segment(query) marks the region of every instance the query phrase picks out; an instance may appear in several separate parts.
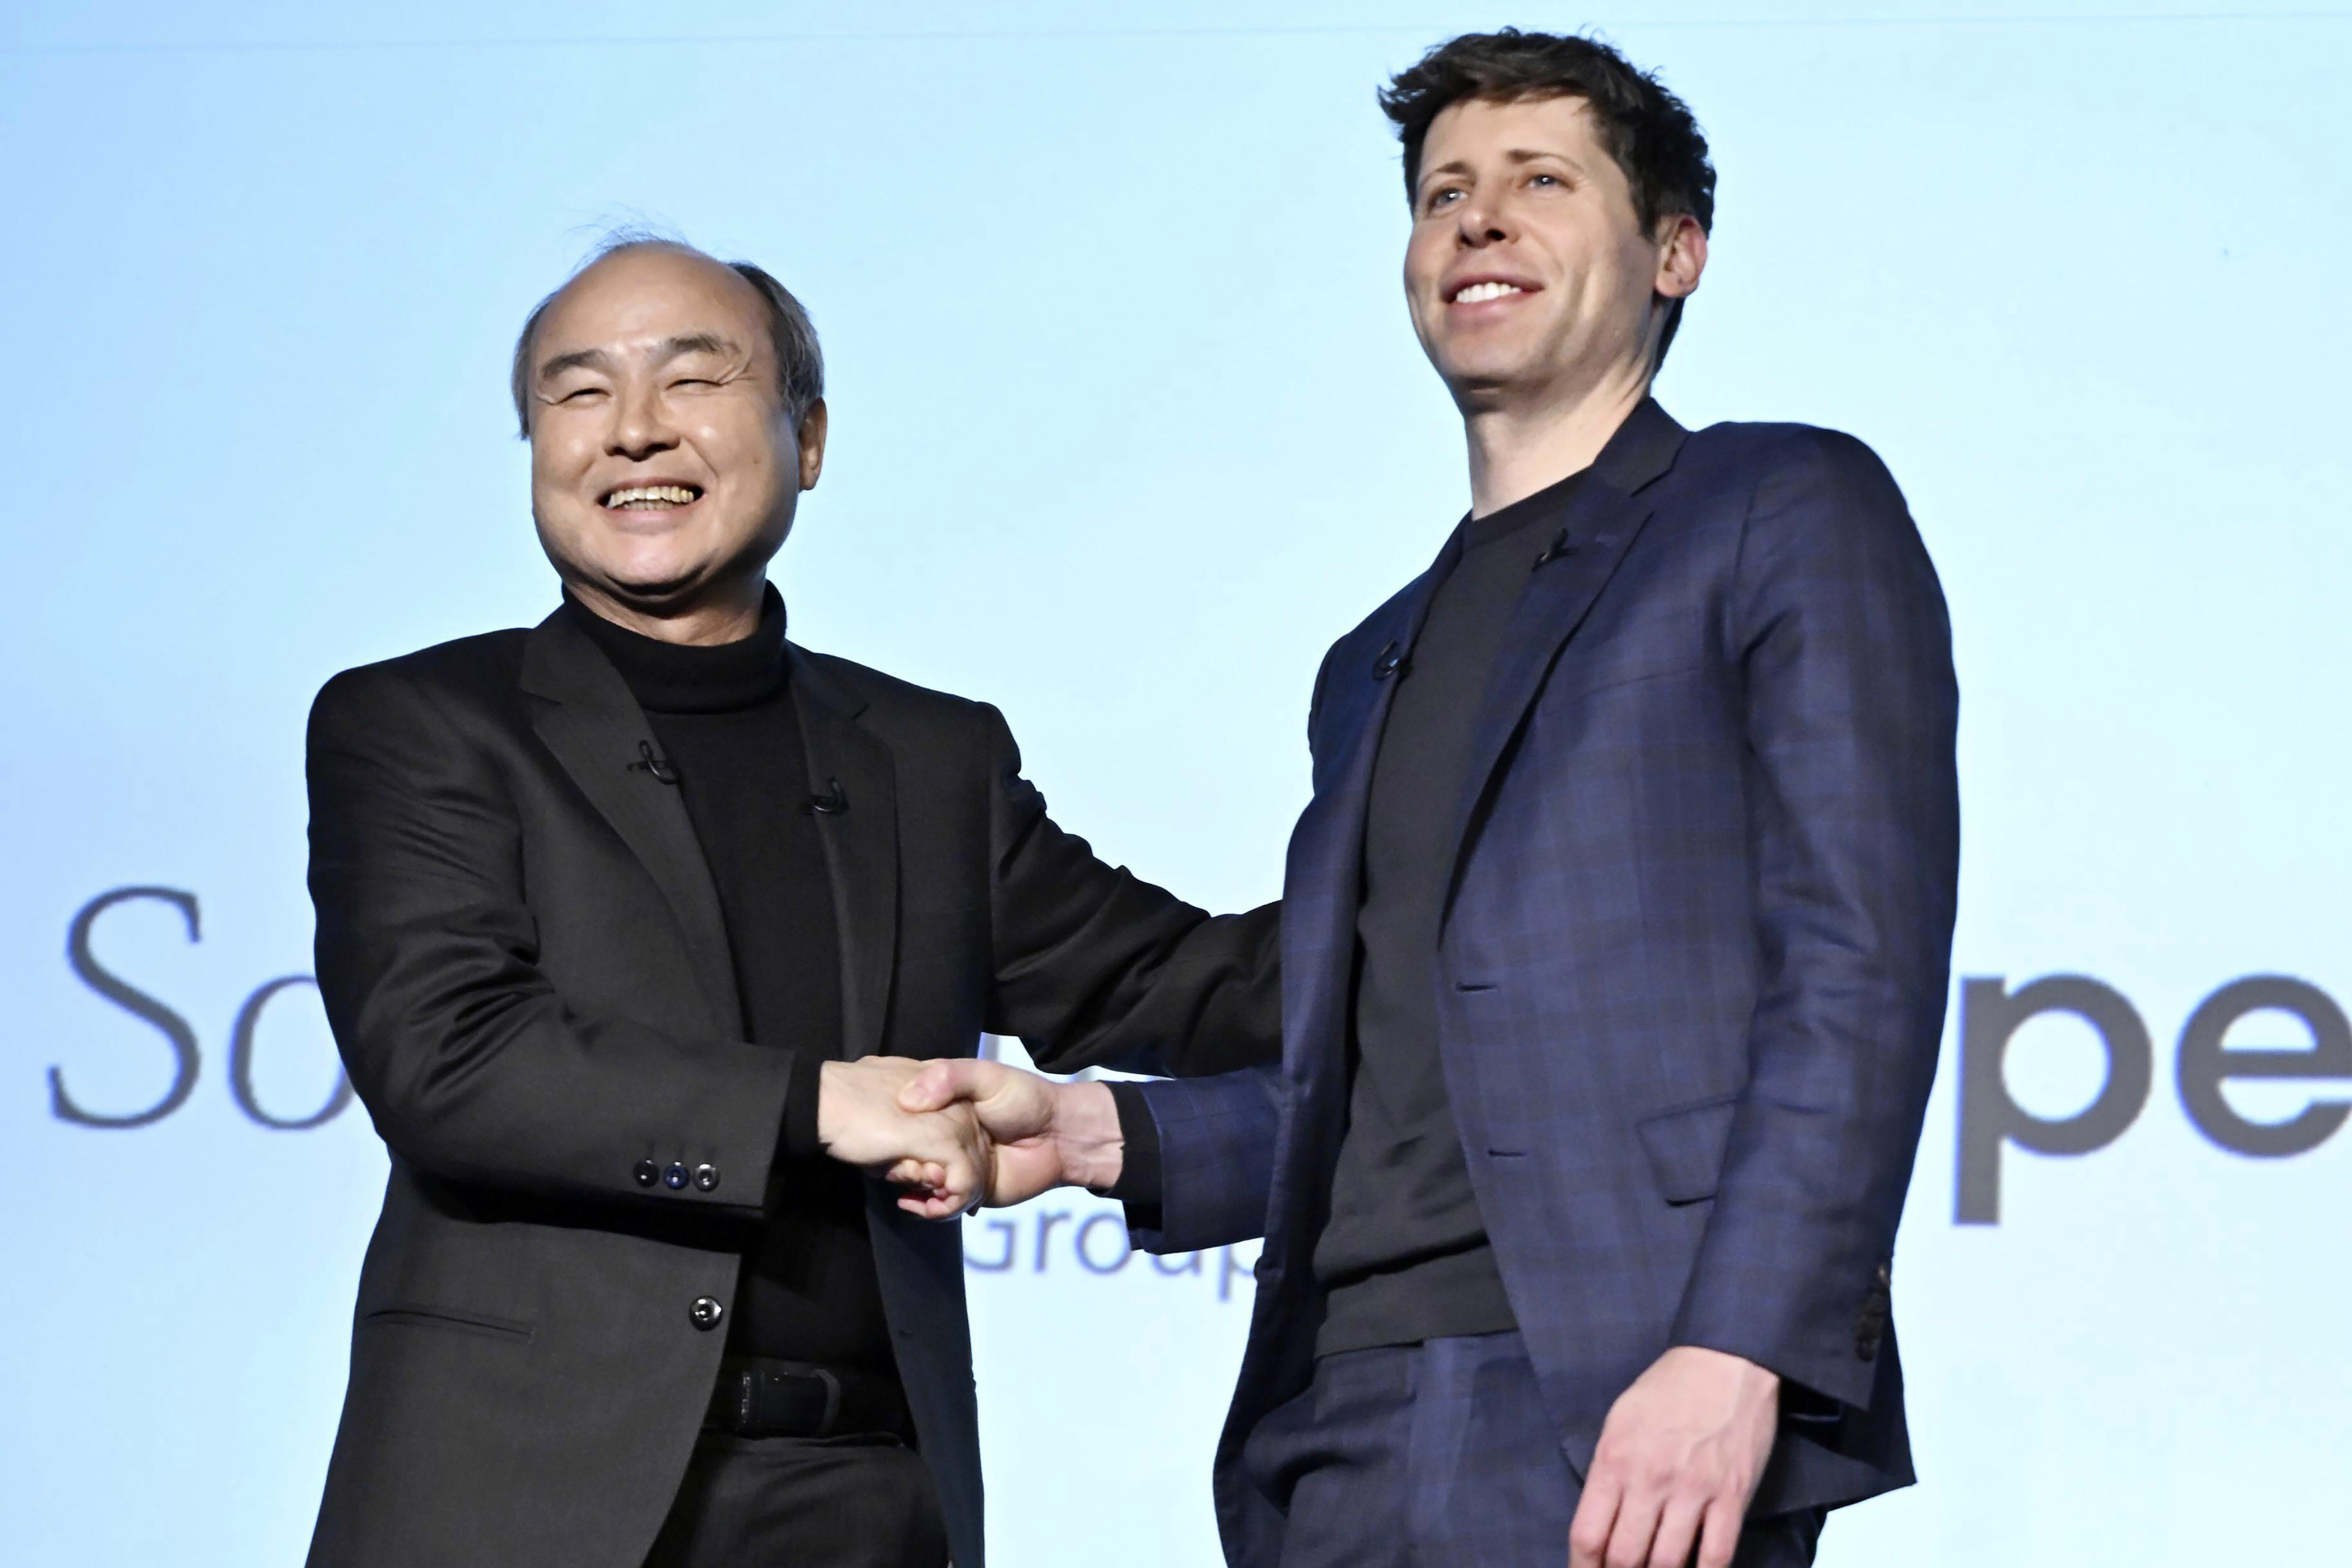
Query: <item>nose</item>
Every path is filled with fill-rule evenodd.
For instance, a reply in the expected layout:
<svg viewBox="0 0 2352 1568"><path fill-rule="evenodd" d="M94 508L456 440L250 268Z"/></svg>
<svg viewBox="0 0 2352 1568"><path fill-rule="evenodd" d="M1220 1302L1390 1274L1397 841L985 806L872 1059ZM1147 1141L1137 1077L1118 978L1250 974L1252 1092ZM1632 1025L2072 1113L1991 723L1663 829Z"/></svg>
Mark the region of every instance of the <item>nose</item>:
<svg viewBox="0 0 2352 1568"><path fill-rule="evenodd" d="M607 441L608 454L640 462L678 446L677 435L655 384L630 386L614 400L615 418Z"/></svg>
<svg viewBox="0 0 2352 1568"><path fill-rule="evenodd" d="M1494 193L1483 187L1471 193L1462 203L1457 214L1457 243L1465 248L1476 249L1511 239L1516 232L1505 203Z"/></svg>

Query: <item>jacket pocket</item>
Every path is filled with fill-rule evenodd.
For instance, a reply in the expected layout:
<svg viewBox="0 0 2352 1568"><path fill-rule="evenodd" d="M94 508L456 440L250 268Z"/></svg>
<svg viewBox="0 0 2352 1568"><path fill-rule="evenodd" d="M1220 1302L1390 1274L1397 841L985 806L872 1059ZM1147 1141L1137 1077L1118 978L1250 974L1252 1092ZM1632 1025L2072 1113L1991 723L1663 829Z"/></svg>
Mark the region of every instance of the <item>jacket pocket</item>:
<svg viewBox="0 0 2352 1568"><path fill-rule="evenodd" d="M511 1319L474 1311L422 1304L404 1304L370 1310L361 1317L360 1327L422 1327L454 1331L523 1343L530 1342L535 1337L535 1324L528 1321Z"/></svg>
<svg viewBox="0 0 2352 1568"><path fill-rule="evenodd" d="M1635 1130L1650 1163L1654 1178L1662 1196L1670 1205L1688 1204L1715 1196L1737 1106L1737 1096L1727 1096L1657 1113L1638 1122Z"/></svg>

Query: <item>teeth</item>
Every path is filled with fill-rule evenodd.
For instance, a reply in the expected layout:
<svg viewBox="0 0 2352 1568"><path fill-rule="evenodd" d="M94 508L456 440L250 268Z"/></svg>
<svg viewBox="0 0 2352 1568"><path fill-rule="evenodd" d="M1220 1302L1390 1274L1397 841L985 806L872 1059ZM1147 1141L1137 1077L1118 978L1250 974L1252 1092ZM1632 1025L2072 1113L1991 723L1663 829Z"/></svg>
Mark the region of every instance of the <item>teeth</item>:
<svg viewBox="0 0 2352 1568"><path fill-rule="evenodd" d="M650 486L624 489L612 493L604 503L607 510L633 506L685 505L698 498L698 491L684 486Z"/></svg>
<svg viewBox="0 0 2352 1568"><path fill-rule="evenodd" d="M1475 284L1459 291L1454 297L1455 303L1476 303L1522 292L1521 289L1512 283L1491 281Z"/></svg>

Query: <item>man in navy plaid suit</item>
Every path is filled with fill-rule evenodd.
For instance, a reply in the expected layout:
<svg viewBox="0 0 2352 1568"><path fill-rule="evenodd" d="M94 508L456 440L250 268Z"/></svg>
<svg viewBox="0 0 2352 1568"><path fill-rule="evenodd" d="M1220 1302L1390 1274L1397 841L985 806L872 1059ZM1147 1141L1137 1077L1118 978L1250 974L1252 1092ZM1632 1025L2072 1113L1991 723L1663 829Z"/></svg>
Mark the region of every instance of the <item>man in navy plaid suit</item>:
<svg viewBox="0 0 2352 1568"><path fill-rule="evenodd" d="M1146 1085L1051 1084L987 1063L938 1063L908 1091L910 1109L970 1098L999 1139L997 1201L1073 1182L1123 1197L1142 1246L1186 1251L1264 1234L1252 1333L1214 1475L1226 1555L1242 1568L1396 1563L1675 1568L1810 1563L1824 1511L1912 1479L1889 1298L1891 1256L1940 1037L1957 879L1956 690L1938 582L1891 477L1859 441L1804 426L1729 425L1686 432L1648 394L1706 259L1715 176L1690 111L1654 79L1592 41L1509 32L1450 41L1394 79L1382 102L1400 129L1413 221L1403 271L1413 326L1465 416L1473 502L1430 568L1331 648L1309 710L1315 793L1291 840L1282 922L1285 1046L1278 1066ZM1169 1053L1197 1071L1216 1051L1200 1041Z"/></svg>

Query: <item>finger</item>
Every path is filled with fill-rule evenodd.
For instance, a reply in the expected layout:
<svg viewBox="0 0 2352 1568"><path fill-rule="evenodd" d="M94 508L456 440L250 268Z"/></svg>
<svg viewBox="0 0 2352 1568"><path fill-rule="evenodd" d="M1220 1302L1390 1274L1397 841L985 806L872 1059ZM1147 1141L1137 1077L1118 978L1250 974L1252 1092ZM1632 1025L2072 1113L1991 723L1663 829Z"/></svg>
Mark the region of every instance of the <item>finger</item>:
<svg viewBox="0 0 2352 1568"><path fill-rule="evenodd" d="M898 1097L900 1109L912 1112L939 1110L958 1100L975 1096L980 1091L977 1081L979 1062L972 1058L950 1058L929 1062L902 1087Z"/></svg>
<svg viewBox="0 0 2352 1568"><path fill-rule="evenodd" d="M1656 1533L1663 1500L1659 1493L1629 1489L1619 1506L1608 1545L1601 1558L1604 1568L1648 1568L1651 1547Z"/></svg>
<svg viewBox="0 0 2352 1568"><path fill-rule="evenodd" d="M1743 1505L1729 1497L1718 1497L1709 1505L1705 1513L1696 1561L1697 1568L1730 1568L1737 1553L1743 1521Z"/></svg>
<svg viewBox="0 0 2352 1568"><path fill-rule="evenodd" d="M943 1180L904 1190L899 1195L903 1206L910 1199L920 1205L919 1212L926 1217L941 1218L962 1213L971 1197L970 1189L958 1186L952 1180Z"/></svg>
<svg viewBox="0 0 2352 1568"><path fill-rule="evenodd" d="M985 1160L971 1151L960 1148L946 1162L942 1179L935 1184L935 1190L943 1197L952 1197L957 1209L985 1194Z"/></svg>
<svg viewBox="0 0 2352 1568"><path fill-rule="evenodd" d="M1651 1568L1689 1568L1706 1506L1706 1500L1701 1497L1669 1496L1661 1511L1657 1530L1646 1560Z"/></svg>
<svg viewBox="0 0 2352 1568"><path fill-rule="evenodd" d="M921 1187L934 1184L924 1163L911 1158L902 1158L888 1167L883 1173L883 1179L895 1185L905 1187Z"/></svg>
<svg viewBox="0 0 2352 1568"><path fill-rule="evenodd" d="M1596 1466L1589 1478L1571 1523L1570 1533L1570 1568L1600 1568L1611 1534L1622 1492L1612 1472L1605 1472Z"/></svg>
<svg viewBox="0 0 2352 1568"><path fill-rule="evenodd" d="M964 1211L950 1197L934 1194L909 1194L898 1198L898 1206L907 1213L924 1219L937 1221L960 1217Z"/></svg>

